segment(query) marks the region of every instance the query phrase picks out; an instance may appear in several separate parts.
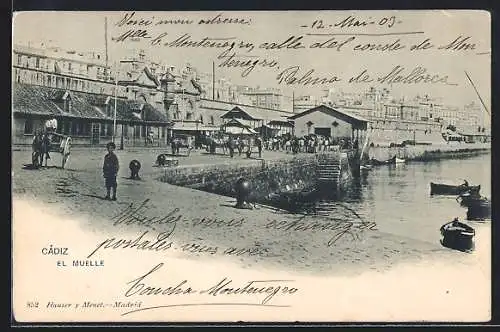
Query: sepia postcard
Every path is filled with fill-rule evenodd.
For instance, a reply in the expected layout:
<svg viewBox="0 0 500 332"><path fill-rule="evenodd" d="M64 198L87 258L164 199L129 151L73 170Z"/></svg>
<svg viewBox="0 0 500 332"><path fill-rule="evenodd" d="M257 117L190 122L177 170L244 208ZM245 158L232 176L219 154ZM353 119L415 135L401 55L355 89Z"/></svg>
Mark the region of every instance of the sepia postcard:
<svg viewBox="0 0 500 332"><path fill-rule="evenodd" d="M110 11L104 12L50 11L14 12L13 17L12 71L12 318L17 323L134 322L485 322L491 319L491 19L488 11L444 10L326 11Z"/></svg>

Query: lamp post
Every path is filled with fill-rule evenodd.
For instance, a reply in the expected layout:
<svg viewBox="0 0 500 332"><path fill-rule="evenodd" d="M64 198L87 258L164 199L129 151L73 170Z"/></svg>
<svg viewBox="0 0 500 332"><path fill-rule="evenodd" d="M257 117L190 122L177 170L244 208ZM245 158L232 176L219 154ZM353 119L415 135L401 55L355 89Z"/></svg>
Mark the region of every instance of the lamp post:
<svg viewBox="0 0 500 332"><path fill-rule="evenodd" d="M115 77L114 106L114 110L113 131L113 142L115 142L116 133L117 127L116 119L117 115L117 110L118 80L118 64L115 63ZM124 149L124 139L123 134L124 126L122 122L121 127L121 131L120 144L119 149L122 150Z"/></svg>

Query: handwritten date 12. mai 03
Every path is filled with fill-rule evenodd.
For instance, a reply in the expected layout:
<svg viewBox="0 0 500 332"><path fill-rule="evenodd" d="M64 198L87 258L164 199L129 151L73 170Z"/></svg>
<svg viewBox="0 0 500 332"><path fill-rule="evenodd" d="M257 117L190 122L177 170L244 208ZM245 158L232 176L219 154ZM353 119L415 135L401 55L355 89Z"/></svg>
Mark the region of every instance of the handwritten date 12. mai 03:
<svg viewBox="0 0 500 332"><path fill-rule="evenodd" d="M348 15L347 17L344 17L338 20L330 21L325 20L321 19L317 19L309 23L301 25L302 28L323 29L353 28L372 27L380 27L391 28L397 26L403 22L395 16L391 16L373 17L375 16L360 17L352 15Z"/></svg>

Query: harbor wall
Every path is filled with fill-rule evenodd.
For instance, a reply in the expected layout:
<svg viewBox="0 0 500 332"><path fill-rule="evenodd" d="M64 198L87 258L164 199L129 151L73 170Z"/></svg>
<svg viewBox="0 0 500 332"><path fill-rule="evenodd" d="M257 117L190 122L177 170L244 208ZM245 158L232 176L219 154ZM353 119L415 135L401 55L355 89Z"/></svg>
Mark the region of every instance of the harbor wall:
<svg viewBox="0 0 500 332"><path fill-rule="evenodd" d="M264 201L269 194L296 189L304 189L309 188L315 185L317 159L316 155L295 156L293 159L273 160L256 160L255 164L242 166L234 163L211 165L185 166L170 168L165 168L163 175L160 177L160 181L175 185L193 188L222 195L235 197L234 186L235 182L242 177L246 178L251 182L252 190L250 200L255 201Z"/></svg>
<svg viewBox="0 0 500 332"><path fill-rule="evenodd" d="M252 192L249 198L251 201L258 202L266 201L269 195L292 190L299 190L312 188L316 185L318 160L325 153L300 155L290 158L274 160L255 160L255 163L243 166L236 163L195 165L164 168L159 180L166 183L205 191L231 197L235 197L234 185L239 178L246 178L251 182ZM450 145L442 146L412 146L397 148L371 148L369 152L370 158L385 160L390 158L396 154L399 158L416 161L428 161L442 159L465 158L489 152L491 148L487 145L463 144L455 146ZM335 188L340 189L345 188L356 175L348 161L347 153L340 153L341 171L339 182Z"/></svg>
<svg viewBox="0 0 500 332"><path fill-rule="evenodd" d="M409 161L428 161L444 159L458 159L470 157L491 152L491 144L476 143L472 144L462 143L455 143L453 144L427 145L420 145L400 147L371 147L368 152L369 158L373 158L379 160L386 160L391 158L396 155L399 158L405 159Z"/></svg>

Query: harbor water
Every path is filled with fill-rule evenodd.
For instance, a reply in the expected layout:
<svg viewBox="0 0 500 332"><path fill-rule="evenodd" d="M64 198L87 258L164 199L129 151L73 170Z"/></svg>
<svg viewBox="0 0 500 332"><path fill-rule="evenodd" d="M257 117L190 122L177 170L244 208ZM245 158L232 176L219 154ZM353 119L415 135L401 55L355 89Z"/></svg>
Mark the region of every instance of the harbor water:
<svg viewBox="0 0 500 332"><path fill-rule="evenodd" d="M323 198L314 203L314 212L325 216L346 218L350 221L355 222L361 220L368 222L375 222L379 230L405 237L436 243L441 237L439 231L440 226L456 217L477 229L484 227L489 227L489 220L481 222L467 221L466 217L467 209L459 205L454 196L430 196L430 182L460 184L466 179L472 185L481 185L481 195L491 199L491 154L484 154L479 156L463 159L444 160L427 162L412 162L405 164L378 166L367 172L363 172L360 179L354 182L341 197Z"/></svg>

